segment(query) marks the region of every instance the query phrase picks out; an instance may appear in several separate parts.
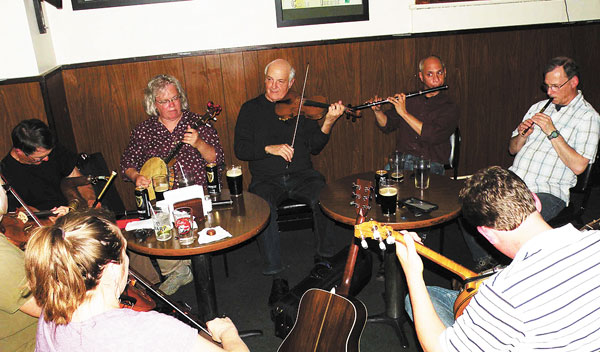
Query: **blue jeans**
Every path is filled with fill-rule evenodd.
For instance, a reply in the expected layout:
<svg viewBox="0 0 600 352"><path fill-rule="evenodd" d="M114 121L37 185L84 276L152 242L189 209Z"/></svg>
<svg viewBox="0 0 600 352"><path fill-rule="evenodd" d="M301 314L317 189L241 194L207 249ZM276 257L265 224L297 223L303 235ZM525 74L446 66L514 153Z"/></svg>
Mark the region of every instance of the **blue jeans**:
<svg viewBox="0 0 600 352"><path fill-rule="evenodd" d="M281 272L285 269L282 262L279 230L277 222L277 207L284 200L291 199L311 205L313 219L313 227L316 236L317 254L324 257L331 257L334 253L335 244L333 230L335 225L323 213L319 204L319 193L325 185L325 179L319 172L313 169L308 169L298 172L277 176L269 177L253 178L248 191L263 198L268 202L271 214L269 223L263 232L258 235L257 239L263 262L262 274L273 275Z"/></svg>
<svg viewBox="0 0 600 352"><path fill-rule="evenodd" d="M566 207L566 203L561 199L551 194L547 193L537 193L538 198L539 198L542 205L541 215L545 221L549 221L557 215Z"/></svg>
<svg viewBox="0 0 600 352"><path fill-rule="evenodd" d="M455 320L454 317L453 307L457 297L460 292L435 286L427 286L428 291L436 312L445 326L448 327L453 325ZM405 300L405 309L412 321L413 320L412 309L409 295L406 295Z"/></svg>

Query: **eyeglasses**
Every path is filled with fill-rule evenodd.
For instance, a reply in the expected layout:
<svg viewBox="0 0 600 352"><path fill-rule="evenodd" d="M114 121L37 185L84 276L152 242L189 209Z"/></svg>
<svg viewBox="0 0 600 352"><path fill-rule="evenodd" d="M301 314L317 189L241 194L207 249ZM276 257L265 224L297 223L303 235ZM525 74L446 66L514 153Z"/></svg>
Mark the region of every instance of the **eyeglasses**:
<svg viewBox="0 0 600 352"><path fill-rule="evenodd" d="M34 157L29 154L25 154L32 162L37 163L44 161L48 156L49 155L47 155L40 157Z"/></svg>
<svg viewBox="0 0 600 352"><path fill-rule="evenodd" d="M157 103L162 105L166 105L173 102L178 101L181 97L181 95L177 95L169 99L162 100L158 100L156 101Z"/></svg>
<svg viewBox="0 0 600 352"><path fill-rule="evenodd" d="M571 79L575 76L571 77L566 81L562 84L558 85L552 85L542 84L541 89L545 92L549 89L554 92L556 92L559 90L571 80Z"/></svg>

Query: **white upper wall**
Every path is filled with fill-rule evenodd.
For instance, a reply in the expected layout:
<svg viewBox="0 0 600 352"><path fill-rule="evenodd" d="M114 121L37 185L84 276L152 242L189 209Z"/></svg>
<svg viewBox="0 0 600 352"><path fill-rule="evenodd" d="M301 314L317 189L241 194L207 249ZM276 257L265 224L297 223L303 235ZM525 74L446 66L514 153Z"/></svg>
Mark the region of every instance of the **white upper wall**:
<svg viewBox="0 0 600 352"><path fill-rule="evenodd" d="M43 2L49 33L40 36L35 26L30 29L27 22L33 11L16 0L0 1L0 33L3 52L0 58L0 78L10 78L36 75L55 65L100 61L114 59L218 49L335 39L391 35L547 23L573 22L600 19L600 0L488 0L429 5L414 5L414 0L369 0L370 21L277 28L274 0L249 1L233 0L196 0L73 11L70 0L63 0L63 9L59 10ZM26 3L32 0L21 0Z"/></svg>

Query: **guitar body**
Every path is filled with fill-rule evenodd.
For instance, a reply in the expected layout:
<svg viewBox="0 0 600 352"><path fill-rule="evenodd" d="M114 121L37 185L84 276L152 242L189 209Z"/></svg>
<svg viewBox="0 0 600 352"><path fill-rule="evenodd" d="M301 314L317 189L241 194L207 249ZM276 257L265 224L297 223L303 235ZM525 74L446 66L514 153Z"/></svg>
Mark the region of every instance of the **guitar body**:
<svg viewBox="0 0 600 352"><path fill-rule="evenodd" d="M320 289L310 289L301 297L296 321L294 326L279 348L278 352L306 351L323 352L334 352L339 351L358 352L360 348L360 337L367 320L367 309L362 302L354 298L348 298Z"/></svg>
<svg viewBox="0 0 600 352"><path fill-rule="evenodd" d="M455 319L457 319L463 312L477 292L480 286L487 277L486 277L479 280L466 284L461 291L458 296L454 304L453 310Z"/></svg>
<svg viewBox="0 0 600 352"><path fill-rule="evenodd" d="M162 175L168 175L167 165L163 159L159 157L152 157L145 162L140 171L140 174L144 176L150 180L152 180L152 177ZM155 195L153 187L152 182L151 182L147 189L148 189L148 195L150 200L155 199Z"/></svg>

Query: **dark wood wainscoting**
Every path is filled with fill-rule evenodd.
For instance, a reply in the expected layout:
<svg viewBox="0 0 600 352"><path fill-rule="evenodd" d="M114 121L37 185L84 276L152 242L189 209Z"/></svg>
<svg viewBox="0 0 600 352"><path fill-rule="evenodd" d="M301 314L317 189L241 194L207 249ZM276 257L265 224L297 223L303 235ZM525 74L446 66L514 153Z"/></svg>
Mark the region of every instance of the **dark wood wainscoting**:
<svg viewBox="0 0 600 352"><path fill-rule="evenodd" d="M460 174L467 174L489 165L509 166L513 160L506 151L510 134L532 103L545 98L545 93L538 89L542 80L541 70L550 57L562 55L571 56L581 64L581 86L588 101L598 108L600 104L600 72L596 67L600 59L600 23L577 25L508 29L358 41L349 43L313 44L291 47L218 53L178 58L62 68L64 87L72 129L78 151L103 153L111 169L117 170L120 156L128 141L130 129L147 117L142 106L144 86L151 77L160 73L172 74L180 79L188 95L191 111L203 112L208 100L223 105L223 111L215 124L225 150L227 163L238 162L233 154L233 134L238 111L243 102L263 92L263 69L270 60L280 57L289 60L297 70L296 90L301 90L307 63L311 64L306 88L307 96L324 95L332 102L339 100L356 106L376 94L384 97L399 92L410 92L420 89L416 66L419 59L430 54L437 54L445 60L448 74L449 93L461 108L460 126L463 140L461 153ZM330 143L321 154L313 158L315 167L331 180L353 173L373 170L384 165L386 155L395 147L395 135L383 135L376 127L371 110L363 110L363 117L355 122L341 118L334 127ZM0 86L0 100L8 114L2 132L6 137L15 121L31 113L27 108L44 116L39 96L24 101L23 96L35 96L35 88ZM134 207L132 184L119 179L115 184L129 209ZM250 182L247 166L244 162L246 185ZM3 150L9 146L9 142L3 138Z"/></svg>
<svg viewBox="0 0 600 352"><path fill-rule="evenodd" d="M0 104L2 124L0 126L0 150L1 154L0 158L2 158L8 153L12 146L12 142L10 137L12 129L21 121L26 119L37 118L47 123L47 119L44 107L44 101L40 87L40 83L36 81L30 82L16 83L4 85L0 85Z"/></svg>

